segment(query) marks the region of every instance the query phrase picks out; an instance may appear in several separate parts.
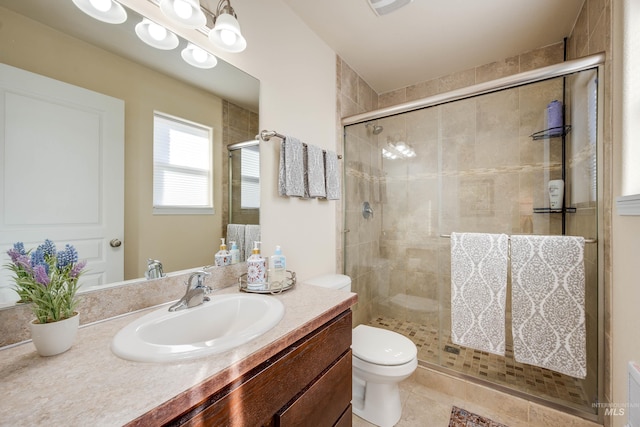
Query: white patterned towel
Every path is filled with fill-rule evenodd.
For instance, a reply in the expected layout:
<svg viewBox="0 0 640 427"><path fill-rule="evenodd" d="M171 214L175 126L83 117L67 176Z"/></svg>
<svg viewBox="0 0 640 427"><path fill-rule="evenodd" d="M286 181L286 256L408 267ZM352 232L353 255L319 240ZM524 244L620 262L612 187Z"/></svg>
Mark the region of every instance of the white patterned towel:
<svg viewBox="0 0 640 427"><path fill-rule="evenodd" d="M460 233L451 233L451 299L452 341L456 344L500 355L505 355L505 308L507 281L508 251L508 236L504 234Z"/></svg>
<svg viewBox="0 0 640 427"><path fill-rule="evenodd" d="M227 232L226 241L228 248L231 248L231 242L235 241L240 255L240 261L245 261L245 228L246 228L244 224L227 224Z"/></svg>
<svg viewBox="0 0 640 427"><path fill-rule="evenodd" d="M304 171L304 161L303 146L302 142L295 138L291 137L286 137L281 144L280 157L278 185L279 195L284 196L288 196L305 197Z"/></svg>
<svg viewBox="0 0 640 427"><path fill-rule="evenodd" d="M245 226L245 239L244 246L245 256L245 260L248 259L251 254L254 246L254 242L261 241L261 230L260 225L254 224L249 224Z"/></svg>
<svg viewBox="0 0 640 427"><path fill-rule="evenodd" d="M306 175L307 179L308 196L314 198L325 198L326 196L325 174L324 165L324 153L322 149L316 146L308 144L307 149L307 171Z"/></svg>
<svg viewBox="0 0 640 427"><path fill-rule="evenodd" d="M332 151L326 151L324 160L325 162L326 197L329 200L339 200L341 192L340 177L340 171L338 163L338 157L336 153Z"/></svg>
<svg viewBox="0 0 640 427"><path fill-rule="evenodd" d="M516 361L538 366L579 378L586 378L586 351L584 299L585 291L584 262L584 241L583 237L565 236L521 236L511 236L512 294L512 324L514 343L514 354Z"/></svg>

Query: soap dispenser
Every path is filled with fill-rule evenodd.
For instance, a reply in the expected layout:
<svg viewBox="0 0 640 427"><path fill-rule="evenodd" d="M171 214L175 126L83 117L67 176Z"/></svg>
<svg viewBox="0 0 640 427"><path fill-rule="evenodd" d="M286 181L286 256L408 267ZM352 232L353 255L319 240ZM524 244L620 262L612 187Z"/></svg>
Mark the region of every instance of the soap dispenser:
<svg viewBox="0 0 640 427"><path fill-rule="evenodd" d="M221 242L220 249L215 255L215 266L226 266L231 264L231 255L227 249L224 238L221 238Z"/></svg>
<svg viewBox="0 0 640 427"><path fill-rule="evenodd" d="M235 241L231 241L231 248L229 252L230 252L231 260L231 265L239 263L240 259L240 252Z"/></svg>
<svg viewBox="0 0 640 427"><path fill-rule="evenodd" d="M251 256L246 261L248 270L247 275L247 288L250 290L266 290L266 262L265 258L261 256L259 246L260 242L255 241Z"/></svg>
<svg viewBox="0 0 640 427"><path fill-rule="evenodd" d="M276 288L276 289L285 287L286 283L286 257L282 253L280 246L276 246L274 255L270 256L269 269L269 284L271 289Z"/></svg>

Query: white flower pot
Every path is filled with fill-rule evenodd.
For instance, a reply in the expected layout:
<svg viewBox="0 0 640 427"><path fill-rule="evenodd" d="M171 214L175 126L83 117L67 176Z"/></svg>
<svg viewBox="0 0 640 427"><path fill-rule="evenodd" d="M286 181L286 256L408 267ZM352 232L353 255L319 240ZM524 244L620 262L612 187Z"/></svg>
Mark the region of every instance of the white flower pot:
<svg viewBox="0 0 640 427"><path fill-rule="evenodd" d="M41 324L36 322L36 319L30 323L31 334L33 342L40 356L53 356L67 351L74 343L79 325L79 314L76 313L74 316L57 322Z"/></svg>

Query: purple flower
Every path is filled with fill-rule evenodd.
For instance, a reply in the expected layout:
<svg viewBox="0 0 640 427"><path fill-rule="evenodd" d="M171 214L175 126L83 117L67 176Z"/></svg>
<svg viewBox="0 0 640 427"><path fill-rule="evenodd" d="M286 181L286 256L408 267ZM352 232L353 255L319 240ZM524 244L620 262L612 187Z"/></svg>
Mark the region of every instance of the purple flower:
<svg viewBox="0 0 640 427"><path fill-rule="evenodd" d="M14 243L13 248L8 250L7 253L10 257L13 263L14 262L15 263L18 258L22 255L26 255L27 253L24 248L24 244L21 242L16 242L18 243Z"/></svg>
<svg viewBox="0 0 640 427"><path fill-rule="evenodd" d="M87 261L83 260L75 264L68 275L72 278L75 278L79 276L82 271L82 270L86 265Z"/></svg>
<svg viewBox="0 0 640 427"><path fill-rule="evenodd" d="M34 267L34 272L36 281L40 284L44 286L46 286L50 283L50 279L48 276L47 271L44 265L43 264L39 264Z"/></svg>
<svg viewBox="0 0 640 427"><path fill-rule="evenodd" d="M14 262L16 265L30 272L32 269L29 256L25 254L26 255L19 255Z"/></svg>

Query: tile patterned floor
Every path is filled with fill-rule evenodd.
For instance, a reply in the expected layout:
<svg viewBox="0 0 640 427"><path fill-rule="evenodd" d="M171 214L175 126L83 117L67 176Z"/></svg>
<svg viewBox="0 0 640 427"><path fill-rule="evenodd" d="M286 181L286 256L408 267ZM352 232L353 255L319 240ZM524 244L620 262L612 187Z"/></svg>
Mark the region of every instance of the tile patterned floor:
<svg viewBox="0 0 640 427"><path fill-rule="evenodd" d="M408 321L402 321L390 318L379 317L371 321L371 325L395 331L411 339L418 348L418 360L438 364L441 357L440 366L513 388L523 392L548 399L555 402L562 402L570 406L589 409L591 404L584 392L579 380L550 370L516 362L513 357L513 351L511 346L507 345L506 353L504 357L459 346L451 343L448 336L441 347L437 331L426 326Z"/></svg>

